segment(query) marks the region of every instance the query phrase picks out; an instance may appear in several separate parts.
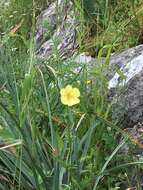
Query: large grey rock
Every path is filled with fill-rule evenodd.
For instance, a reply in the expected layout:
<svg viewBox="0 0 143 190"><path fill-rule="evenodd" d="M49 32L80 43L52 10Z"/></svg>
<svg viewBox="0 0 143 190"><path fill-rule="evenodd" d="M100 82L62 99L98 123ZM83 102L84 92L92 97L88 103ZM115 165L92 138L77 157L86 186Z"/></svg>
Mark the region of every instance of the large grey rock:
<svg viewBox="0 0 143 190"><path fill-rule="evenodd" d="M127 50L119 54L114 54L116 55L111 56L110 67L113 69L114 65L118 65L120 69L124 76L124 78L121 76L116 72L114 73L112 77L109 81L109 91L114 91L113 99L115 100L114 107L114 115L116 115L122 122L124 128L132 127L138 123L143 123L143 45L141 45Z"/></svg>

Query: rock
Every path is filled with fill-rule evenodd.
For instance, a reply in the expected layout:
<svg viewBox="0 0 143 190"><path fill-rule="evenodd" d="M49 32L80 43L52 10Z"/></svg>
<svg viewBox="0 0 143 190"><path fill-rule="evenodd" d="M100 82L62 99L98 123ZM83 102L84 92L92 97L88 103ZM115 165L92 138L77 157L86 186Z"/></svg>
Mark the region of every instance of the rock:
<svg viewBox="0 0 143 190"><path fill-rule="evenodd" d="M114 115L119 118L122 122L123 128L128 128L132 127L138 123L143 123L143 45L139 45L139 46L129 49L120 54L111 56L110 67L114 67L115 64L119 66L120 69L124 76L124 79L116 72L113 76L109 82L109 91L112 91L114 88L114 94L113 99L116 99L114 106Z"/></svg>
<svg viewBox="0 0 143 190"><path fill-rule="evenodd" d="M76 33L75 29L73 29L73 27L74 23L71 23L71 27L67 28L59 28L54 34L51 39L42 44L40 48L37 52L37 55L42 58L49 58L52 53L57 51L58 49L58 55L63 58L67 58L71 56L76 51L77 45L75 39L77 38L75 37Z"/></svg>
<svg viewBox="0 0 143 190"><path fill-rule="evenodd" d="M37 17L36 28L36 37L35 35L36 48L38 49L42 43L43 42L45 33L48 33L47 31L47 27L44 25L48 25L49 26L49 34L52 34L56 27L56 4L55 2L51 4L48 9L45 10L41 12L41 14Z"/></svg>
<svg viewBox="0 0 143 190"><path fill-rule="evenodd" d="M66 3L63 1L59 1L58 4L55 2L52 4L38 16L36 26L37 30L35 38L37 53L36 51L37 56L44 59L49 58L52 54L58 50L59 57L66 58L72 55L75 51L77 47L77 44L75 40L76 38L76 31L78 24L78 23L75 19L73 12L73 6L71 2ZM49 27L45 27L43 23L48 22ZM44 36L47 32L47 36L45 38Z"/></svg>
<svg viewBox="0 0 143 190"><path fill-rule="evenodd" d="M77 55L74 61L78 64L82 64L95 63L96 61L97 60L89 55L84 54L86 53L82 53L78 55ZM92 66L93 68L93 65Z"/></svg>
<svg viewBox="0 0 143 190"><path fill-rule="evenodd" d="M114 76L110 81L109 84L109 90L110 88L114 88L118 85L124 86L124 83L126 83L131 79L143 69L143 45L139 45L139 46L132 48L129 49L119 54L116 54L112 56L111 55L110 64L113 69L113 65L114 65L118 66L125 76L127 78L123 80L122 81L120 76L117 72Z"/></svg>
<svg viewBox="0 0 143 190"><path fill-rule="evenodd" d="M124 133L125 131L126 133L129 137L131 142L132 142L132 147L128 147L130 146L126 143L121 149L121 152L125 154L128 154L129 150L130 149L132 148L134 155L138 156L139 158L141 154L142 156L143 142L143 124L139 123L136 126L135 124L133 128L128 128L124 129Z"/></svg>

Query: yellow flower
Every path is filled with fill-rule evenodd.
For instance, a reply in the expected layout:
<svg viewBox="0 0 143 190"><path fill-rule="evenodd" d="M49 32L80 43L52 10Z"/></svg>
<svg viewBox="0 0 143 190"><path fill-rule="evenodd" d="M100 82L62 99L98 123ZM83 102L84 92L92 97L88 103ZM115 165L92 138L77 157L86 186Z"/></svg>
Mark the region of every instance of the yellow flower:
<svg viewBox="0 0 143 190"><path fill-rule="evenodd" d="M87 86L89 84L91 84L91 80L87 80L86 82Z"/></svg>
<svg viewBox="0 0 143 190"><path fill-rule="evenodd" d="M80 98L80 93L79 89L75 88L74 89L71 85L67 85L65 88L61 89L60 93L61 95L61 100L62 104L70 106L72 106L79 103L80 101L79 96Z"/></svg>

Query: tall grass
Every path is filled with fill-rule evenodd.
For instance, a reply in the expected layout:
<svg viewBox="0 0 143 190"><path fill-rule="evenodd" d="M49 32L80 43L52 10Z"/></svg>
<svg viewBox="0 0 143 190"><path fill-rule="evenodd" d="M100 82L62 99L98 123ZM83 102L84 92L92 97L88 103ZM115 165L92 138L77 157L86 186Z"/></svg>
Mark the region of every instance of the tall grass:
<svg viewBox="0 0 143 190"><path fill-rule="evenodd" d="M124 181L130 174L127 166L133 165L133 173L135 173L134 168L138 171L137 165L141 165L142 161L136 163L133 156L128 155L124 156L119 150L129 138L115 123L112 119L112 105L107 101L108 89L108 81L106 77L110 56L113 46L112 45L103 46L98 53L98 60L93 69L87 72L87 66L83 64L79 72L75 72L78 67L73 58L63 61L59 56L56 47L52 57L43 62L36 59L34 55L34 45L33 40L27 40L23 34L14 36L10 36L8 31L2 39L2 47L0 50L0 129L1 133L0 140L0 189L9 190L68 190L77 189L81 190L92 189L94 190L115 189L119 186L124 188ZM60 100L60 89L69 84L77 88L81 91L80 103L72 107L63 106ZM100 59L104 53L107 60L105 64L100 64ZM17 43L19 37L26 46L25 48ZM119 144L116 139L119 135L123 137L123 141ZM12 47L16 45L16 50Z"/></svg>
<svg viewBox="0 0 143 190"><path fill-rule="evenodd" d="M136 0L128 1L129 0L123 1L102 0L98 1L91 0L90 3L86 0L82 0L82 4L80 1L76 0L75 2L77 18L82 22L81 27L78 33L78 40L80 45L81 51L89 52L92 56L97 56L98 52L104 45L110 44L114 45L112 51L119 51L126 48L131 47L140 43L140 36L142 29L143 22L142 21L142 9L143 5L141 0ZM79 12L81 13L79 17Z"/></svg>

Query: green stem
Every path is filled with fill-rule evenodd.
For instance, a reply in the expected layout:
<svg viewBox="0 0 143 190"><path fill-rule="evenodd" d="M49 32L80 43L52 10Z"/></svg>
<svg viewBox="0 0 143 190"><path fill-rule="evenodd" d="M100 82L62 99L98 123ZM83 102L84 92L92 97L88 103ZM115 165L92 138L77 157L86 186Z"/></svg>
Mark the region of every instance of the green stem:
<svg viewBox="0 0 143 190"><path fill-rule="evenodd" d="M71 108L68 107L68 115L70 123L70 124L67 129L68 131L67 132L69 145L68 157L67 155L68 159L67 158L68 163L66 164L71 165L72 163L72 153L73 149L72 136L72 130L74 123L73 115L72 112ZM70 181L70 172L68 172L68 184Z"/></svg>

